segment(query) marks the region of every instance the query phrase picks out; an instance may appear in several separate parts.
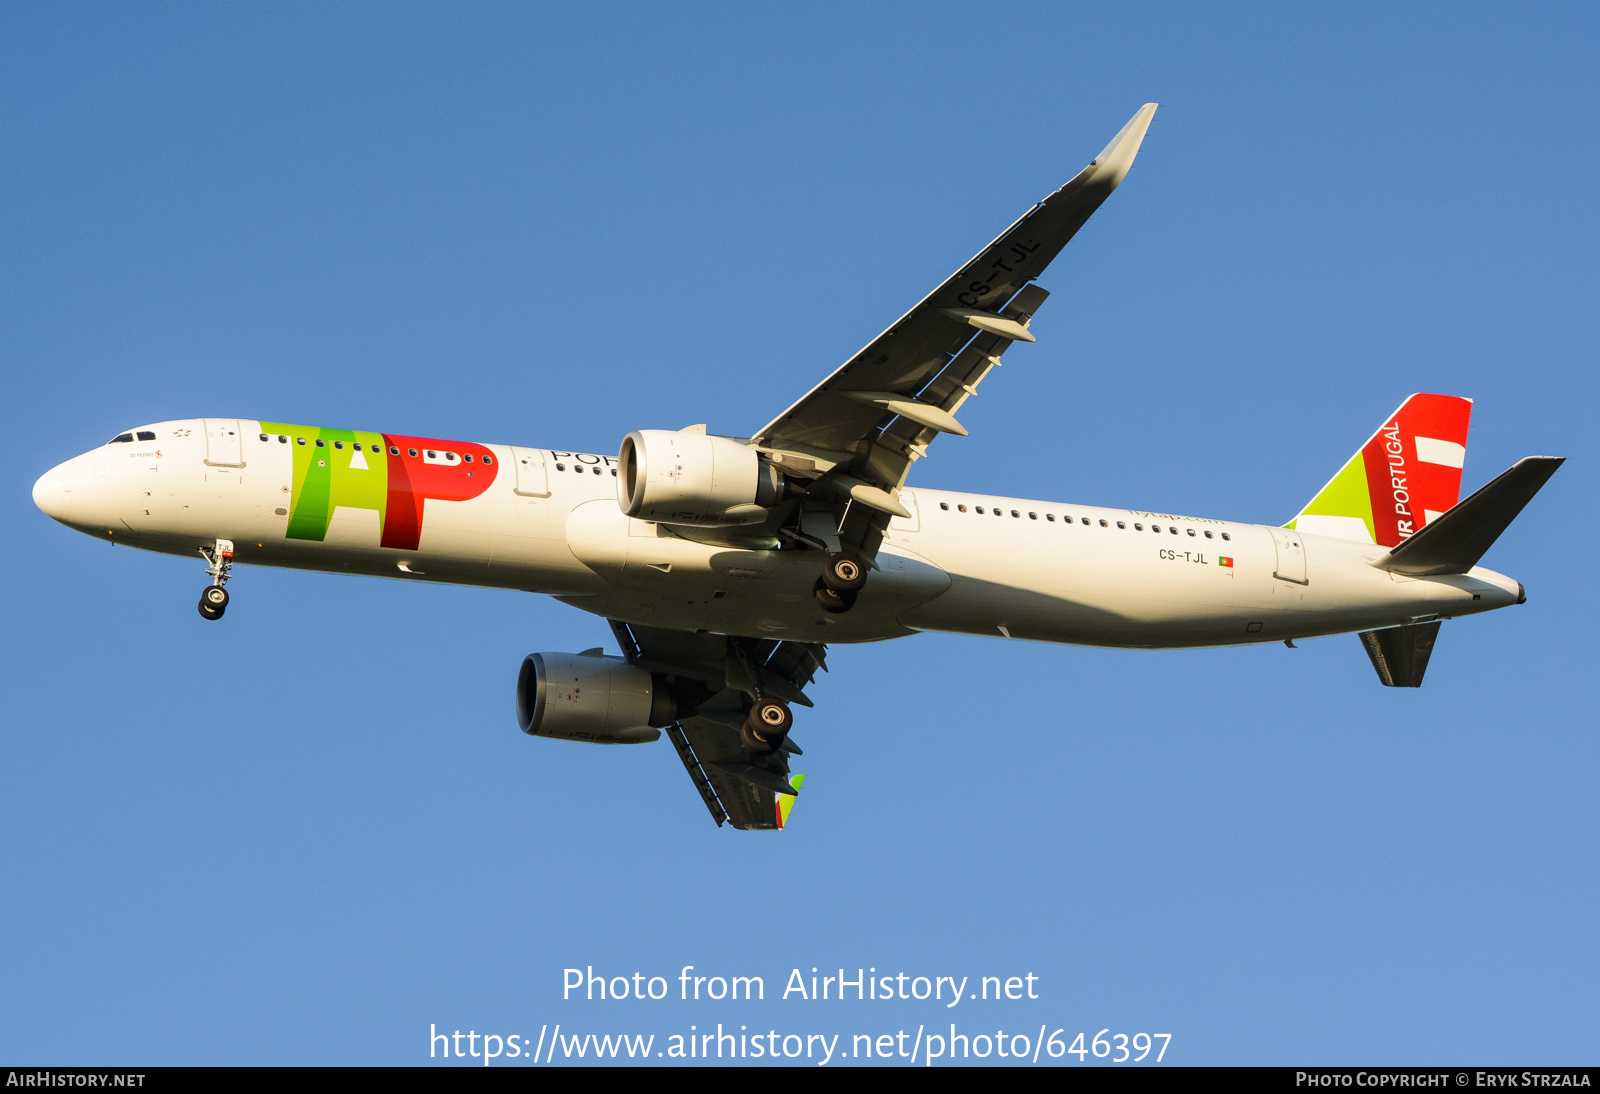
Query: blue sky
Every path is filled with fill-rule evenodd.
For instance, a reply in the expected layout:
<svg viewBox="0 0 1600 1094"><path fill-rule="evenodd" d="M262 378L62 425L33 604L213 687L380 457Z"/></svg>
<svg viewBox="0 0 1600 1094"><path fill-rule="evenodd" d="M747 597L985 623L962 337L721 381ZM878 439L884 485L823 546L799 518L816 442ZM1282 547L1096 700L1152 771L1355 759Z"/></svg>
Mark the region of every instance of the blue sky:
<svg viewBox="0 0 1600 1094"><path fill-rule="evenodd" d="M1596 13L1584 6L1050 7L996 5L8 7L0 21L0 419L11 444L0 537L9 572L0 662L7 711L0 734L0 1059L44 1063L413 1063L427 1060L429 1030L685 1033L719 1023L850 1036L936 1028L1172 1033L1168 1063L1592 1062L1597 1051L1595 593L1581 566L1596 539ZM51 523L28 498L42 471L134 424L209 413L611 453L630 429L694 424L748 434L844 360L1038 198L1075 173L1146 100L1162 103L1133 174L1049 271L1037 345L1018 348L911 483L1268 522L1286 521L1408 392L1431 389L1476 399L1466 487L1531 453L1571 459L1484 561L1527 584L1528 605L1446 625L1422 690L1383 690L1352 635L1276 647L1135 654L934 635L835 650L796 727L810 781L787 831L772 836L715 830L667 746L609 750L522 737L512 718L512 684L524 653L612 644L603 621L526 594L243 569L222 625L196 615L201 563L110 548ZM1037 974L1038 1001L826 1005L774 999L794 967L973 977ZM765 976L762 1004L562 1001L563 968Z"/></svg>

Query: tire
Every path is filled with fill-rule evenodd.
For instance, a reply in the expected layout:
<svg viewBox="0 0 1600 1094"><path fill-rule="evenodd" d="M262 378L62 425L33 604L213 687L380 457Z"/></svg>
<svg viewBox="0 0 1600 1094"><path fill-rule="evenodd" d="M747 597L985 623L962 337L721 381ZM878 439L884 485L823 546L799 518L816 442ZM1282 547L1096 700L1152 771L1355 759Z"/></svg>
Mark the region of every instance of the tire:
<svg viewBox="0 0 1600 1094"><path fill-rule="evenodd" d="M856 594L852 592L841 593L829 588L820 577L814 587L814 596L821 609L831 614L841 614L850 610L856 602Z"/></svg>
<svg viewBox="0 0 1600 1094"><path fill-rule="evenodd" d="M823 582L831 589L838 593L855 593L861 591L867 581L868 569L860 559L847 553L840 553L828 557L825 562L822 575Z"/></svg>
<svg viewBox="0 0 1600 1094"><path fill-rule="evenodd" d="M792 711L784 702L766 697L756 702L749 713L748 721L763 737L781 737L787 734L793 723Z"/></svg>
<svg viewBox="0 0 1600 1094"><path fill-rule="evenodd" d="M208 586L201 594L201 603L210 607L219 617L229 604L229 596L224 587L217 585Z"/></svg>
<svg viewBox="0 0 1600 1094"><path fill-rule="evenodd" d="M780 701L769 698L758 700L749 713L740 731L741 742L747 749L759 755L769 755L779 750L793 722L793 716L789 707Z"/></svg>
<svg viewBox="0 0 1600 1094"><path fill-rule="evenodd" d="M740 732L741 744L754 755L761 756L770 755L778 751L781 746L782 738L778 738L776 743L757 733L747 720L741 725Z"/></svg>
<svg viewBox="0 0 1600 1094"><path fill-rule="evenodd" d="M208 620L215 620L221 618L223 614L223 609L215 609L211 607L202 599L197 607L202 617Z"/></svg>

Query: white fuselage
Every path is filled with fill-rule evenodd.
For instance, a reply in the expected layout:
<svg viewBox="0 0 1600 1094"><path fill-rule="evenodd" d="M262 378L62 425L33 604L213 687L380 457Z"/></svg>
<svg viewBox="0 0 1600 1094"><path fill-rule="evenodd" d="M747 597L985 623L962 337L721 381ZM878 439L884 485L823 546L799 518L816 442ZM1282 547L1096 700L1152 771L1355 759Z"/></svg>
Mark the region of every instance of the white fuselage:
<svg viewBox="0 0 1600 1094"><path fill-rule="evenodd" d="M297 438L252 420L198 419L146 426L156 440L110 443L52 468L35 486L34 500L48 515L83 532L145 549L191 556L220 538L234 541L237 562L541 592L608 618L656 627L818 642L860 642L934 630L1103 646L1184 647L1272 641L1379 628L1484 611L1520 602L1519 583L1481 567L1459 576L1411 579L1373 567L1385 548L1257 525L926 489L901 492L911 516L892 520L869 583L851 612L826 615L811 597L822 557L816 550L755 550L700 542L620 511L611 457L432 440L413 458L401 437L348 433L363 449L317 445L317 429ZM306 461L336 464L348 493L389 457L388 507L346 506L336 491L311 539L296 505L306 490ZM482 491L462 501L426 496L411 540L394 534L396 475L427 462L423 471ZM219 457L218 422L235 427L240 439ZM544 461L541 475L519 477L517 459ZM469 468L455 452L465 447L481 454ZM806 526L805 531L827 542L832 528Z"/></svg>

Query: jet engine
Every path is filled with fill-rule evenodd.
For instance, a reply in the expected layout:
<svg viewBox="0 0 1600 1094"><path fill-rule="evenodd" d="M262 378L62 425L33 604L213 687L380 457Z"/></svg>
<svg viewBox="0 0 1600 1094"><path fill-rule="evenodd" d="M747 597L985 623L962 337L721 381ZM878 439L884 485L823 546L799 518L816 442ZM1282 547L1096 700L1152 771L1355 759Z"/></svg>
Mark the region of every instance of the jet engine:
<svg viewBox="0 0 1600 1094"><path fill-rule="evenodd" d="M531 735L604 744L648 743L661 737L657 727L671 724L677 714L671 691L650 673L616 658L594 654L544 653L530 654L522 665L517 686L517 718L522 731Z"/></svg>
<svg viewBox="0 0 1600 1094"><path fill-rule="evenodd" d="M738 440L704 434L661 430L638 430L626 436L620 448L618 485L620 506L630 517L670 524L711 527L757 523L767 518L766 506L776 503L783 495L783 479L774 466L760 460L755 450Z"/></svg>

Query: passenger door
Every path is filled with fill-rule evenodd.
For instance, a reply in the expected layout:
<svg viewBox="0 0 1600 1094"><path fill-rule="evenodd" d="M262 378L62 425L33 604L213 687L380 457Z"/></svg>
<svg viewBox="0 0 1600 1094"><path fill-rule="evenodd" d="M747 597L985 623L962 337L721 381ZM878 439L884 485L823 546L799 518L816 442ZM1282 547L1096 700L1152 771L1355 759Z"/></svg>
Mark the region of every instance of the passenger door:
<svg viewBox="0 0 1600 1094"><path fill-rule="evenodd" d="M515 493L521 496L534 497L550 497L548 473L543 450L512 447L511 452L516 471Z"/></svg>
<svg viewBox="0 0 1600 1094"><path fill-rule="evenodd" d="M1276 551L1277 564L1274 576L1280 579L1304 585L1308 583L1305 551L1302 539L1297 532L1289 529L1279 528L1272 530Z"/></svg>
<svg viewBox="0 0 1600 1094"><path fill-rule="evenodd" d="M203 419L206 435L207 453L204 463L214 467L243 467L242 452L242 440L239 421L234 419Z"/></svg>

